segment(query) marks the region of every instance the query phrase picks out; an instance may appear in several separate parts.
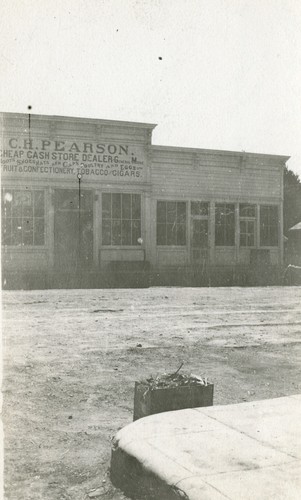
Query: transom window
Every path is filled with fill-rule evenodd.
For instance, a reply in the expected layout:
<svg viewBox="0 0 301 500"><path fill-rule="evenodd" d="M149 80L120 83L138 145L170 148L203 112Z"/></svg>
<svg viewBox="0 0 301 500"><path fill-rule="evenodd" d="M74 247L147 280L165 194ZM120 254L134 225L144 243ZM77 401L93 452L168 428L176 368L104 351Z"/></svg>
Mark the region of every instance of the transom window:
<svg viewBox="0 0 301 500"><path fill-rule="evenodd" d="M28 246L41 246L45 244L45 204L44 191L38 190L6 189L2 191L2 245L19 246L19 247Z"/></svg>
<svg viewBox="0 0 301 500"><path fill-rule="evenodd" d="M182 246L186 245L186 202L172 201L157 201L157 245L177 245Z"/></svg>
<svg viewBox="0 0 301 500"><path fill-rule="evenodd" d="M278 246L278 206L268 205L261 205L260 208L260 246Z"/></svg>
<svg viewBox="0 0 301 500"><path fill-rule="evenodd" d="M215 204L215 242L216 246L235 246L235 208L234 204L220 203Z"/></svg>
<svg viewBox="0 0 301 500"><path fill-rule="evenodd" d="M139 244L138 240L141 236L141 196L137 194L115 193L102 193L102 245L119 246L134 246Z"/></svg>
<svg viewBox="0 0 301 500"><path fill-rule="evenodd" d="M192 216L203 217L208 217L209 213L209 204L208 202L192 201L191 204L191 214Z"/></svg>
<svg viewBox="0 0 301 500"><path fill-rule="evenodd" d="M255 228L256 206L252 204L239 204L240 228L240 246L245 247L250 247L255 246Z"/></svg>

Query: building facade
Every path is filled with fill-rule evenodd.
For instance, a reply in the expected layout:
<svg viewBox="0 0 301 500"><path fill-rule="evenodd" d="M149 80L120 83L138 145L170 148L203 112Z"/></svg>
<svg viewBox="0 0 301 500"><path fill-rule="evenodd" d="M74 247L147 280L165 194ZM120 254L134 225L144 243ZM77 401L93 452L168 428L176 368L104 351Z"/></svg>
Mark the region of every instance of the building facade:
<svg viewBox="0 0 301 500"><path fill-rule="evenodd" d="M3 113L1 117L2 227L2 279L4 288L140 286L155 284L219 285L236 284L256 284L264 269L275 277L283 262L283 225L282 216L283 194L283 169L288 157L281 156L152 145L153 124L25 114Z"/></svg>

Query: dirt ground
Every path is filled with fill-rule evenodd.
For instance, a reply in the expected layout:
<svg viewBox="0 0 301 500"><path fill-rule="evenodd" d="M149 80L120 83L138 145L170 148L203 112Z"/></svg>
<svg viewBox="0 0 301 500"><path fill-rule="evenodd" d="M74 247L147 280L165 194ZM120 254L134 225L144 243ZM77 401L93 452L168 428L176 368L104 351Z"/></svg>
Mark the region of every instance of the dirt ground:
<svg viewBox="0 0 301 500"><path fill-rule="evenodd" d="M119 429L132 421L134 382L147 376L175 371L184 361L183 371L207 377L214 385L214 404L226 404L301 393L300 363L301 345L301 287L267 288L164 288L109 290L62 290L3 292L3 352L4 366L3 395L3 415L5 438L5 498L11 500L83 500L93 498L121 500L127 498L111 485L108 474L110 459L111 439Z"/></svg>

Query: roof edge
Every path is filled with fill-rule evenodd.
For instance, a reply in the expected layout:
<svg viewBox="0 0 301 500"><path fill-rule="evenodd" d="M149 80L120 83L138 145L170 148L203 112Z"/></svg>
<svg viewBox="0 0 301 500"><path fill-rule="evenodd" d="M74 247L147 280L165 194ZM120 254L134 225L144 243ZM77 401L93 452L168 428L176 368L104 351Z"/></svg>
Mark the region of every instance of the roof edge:
<svg viewBox="0 0 301 500"><path fill-rule="evenodd" d="M42 121L53 120L68 122L72 122L74 121L79 122L104 124L107 125L114 124L122 126L152 129L152 130L158 125L152 123L138 122L117 120L80 117L76 117L57 115L50 115L40 114L26 113L0 112L0 116L3 116L21 118L27 117L29 114L32 119L36 118L42 120Z"/></svg>
<svg viewBox="0 0 301 500"><path fill-rule="evenodd" d="M288 156L264 153L258 153L242 151L222 150L211 149L195 148L183 147L177 146L173 146L151 145L152 149L158 151L182 152L193 153L205 153L210 154L229 155L251 157L256 157L277 158L282 160L286 162L292 157Z"/></svg>

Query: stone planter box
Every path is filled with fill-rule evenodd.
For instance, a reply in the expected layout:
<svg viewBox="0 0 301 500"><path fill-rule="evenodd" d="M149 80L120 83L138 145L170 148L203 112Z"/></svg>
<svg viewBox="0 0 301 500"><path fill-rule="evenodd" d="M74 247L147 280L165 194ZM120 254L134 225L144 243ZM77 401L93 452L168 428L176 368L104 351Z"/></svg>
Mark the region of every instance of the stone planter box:
<svg viewBox="0 0 301 500"><path fill-rule="evenodd" d="M176 387L152 388L145 382L135 382L134 405L134 421L143 417L154 414L169 411L190 408L212 406L213 403L214 384L202 385L188 385Z"/></svg>

